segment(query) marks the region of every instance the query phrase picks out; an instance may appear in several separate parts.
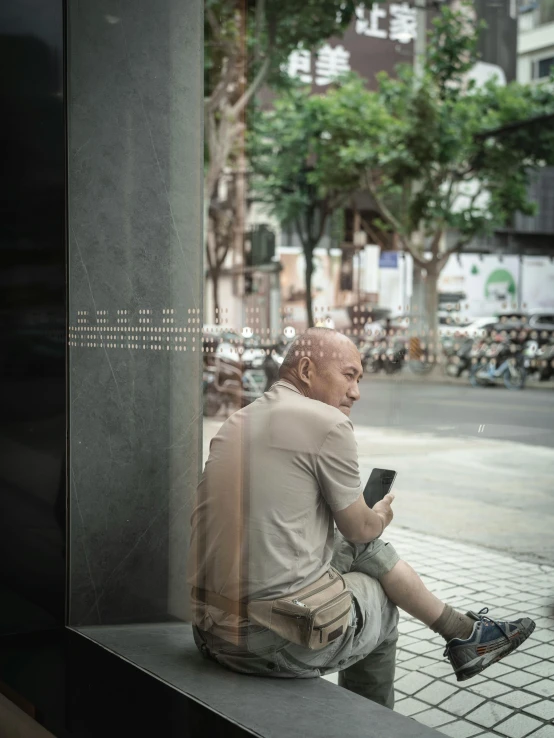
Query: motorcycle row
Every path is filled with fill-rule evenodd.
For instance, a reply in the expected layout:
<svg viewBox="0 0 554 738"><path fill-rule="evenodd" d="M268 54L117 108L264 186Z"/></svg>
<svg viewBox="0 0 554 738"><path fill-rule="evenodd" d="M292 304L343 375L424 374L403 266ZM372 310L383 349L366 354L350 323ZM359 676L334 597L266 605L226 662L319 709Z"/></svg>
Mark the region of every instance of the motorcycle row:
<svg viewBox="0 0 554 738"><path fill-rule="evenodd" d="M360 342L359 346L365 373L374 373L382 371L389 375L400 372L407 363L410 370L416 373L425 373L430 371L438 364L449 377L468 376L472 386L478 387L502 384L509 389L516 390L523 389L527 378L532 378L538 381L546 381L554 377L554 332L533 330L521 323L500 323L480 332L479 336L468 336L462 329L441 335L437 354L432 353L434 348L424 336L405 336L406 331L395 332L390 330L388 336L378 335Z"/></svg>
<svg viewBox="0 0 554 738"><path fill-rule="evenodd" d="M446 375L456 378L466 376L474 387L479 387L500 384L511 390L523 389L529 376L539 382L554 379L554 331L532 330L522 322L500 323L479 331L479 335L470 336L463 329L447 331L440 337L438 353L425 335L409 335L406 328L383 330L368 336L353 337L360 352L364 373L373 374L380 372L391 375L401 371L407 366L413 373L422 374L430 372L438 365ZM215 335L204 334L203 339L203 377L204 415L211 417L223 410L230 411L247 405L262 395L276 380L292 337L281 336L276 342L265 342L258 336L245 337L233 332L219 332Z"/></svg>
<svg viewBox="0 0 554 738"><path fill-rule="evenodd" d="M230 333L214 337L205 335L203 341L203 381L204 415L211 418L224 410L228 412L246 406L262 395L276 380L288 346L288 340L283 337L276 343L263 342L260 338L254 336L246 338Z"/></svg>

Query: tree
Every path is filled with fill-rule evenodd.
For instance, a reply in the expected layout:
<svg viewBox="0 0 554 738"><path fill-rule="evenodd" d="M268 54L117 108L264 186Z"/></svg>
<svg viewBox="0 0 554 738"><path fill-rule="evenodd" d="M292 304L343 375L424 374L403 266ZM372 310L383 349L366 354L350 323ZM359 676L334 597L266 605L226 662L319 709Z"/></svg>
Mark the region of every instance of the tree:
<svg viewBox="0 0 554 738"><path fill-rule="evenodd" d="M313 326L312 285L314 251L322 239L331 216L359 186L359 172L357 166L341 161L336 143L329 138L328 129L334 116L344 116L334 127L346 128L348 115L355 114L357 100L352 97L341 109L331 95L312 96L309 89L296 86L276 100L272 109L260 113L255 120L248 142L248 152L253 173L252 185L256 199L266 204L270 213L276 216L282 224L293 224L301 242L306 263L305 272L306 305L308 326Z"/></svg>
<svg viewBox="0 0 554 738"><path fill-rule="evenodd" d="M554 127L541 118L554 112L554 100L550 85L526 86L513 82L503 87L491 82L479 90L467 80L467 74L477 59L476 46L479 29L468 23L465 12L444 7L433 23L423 75L416 78L411 67L399 67L396 79L381 74L377 92L365 91L362 81L352 78L329 94L339 108L355 97L359 107L343 126L344 117L334 115L327 124L329 142L339 149L338 155L345 167L358 166L361 185L371 193L384 227L395 232L401 247L412 255L417 268L426 274L426 324L435 336L438 304L437 280L450 255L459 251L477 237L489 234L509 221L517 210L530 215L535 209L528 199L528 184L533 172L545 164L554 162Z"/></svg>
<svg viewBox="0 0 554 738"><path fill-rule="evenodd" d="M290 53L297 48L311 50L330 37L342 34L353 18L357 6L365 4L355 0L230 0L205 0L205 82L206 96L204 101L205 137L205 176L204 180L205 230L208 270L213 281L215 306L218 306L218 282L221 269L241 224L236 212L238 200L244 200L244 136L246 125L246 110L262 87L267 84L276 89L286 87L288 79L282 68Z"/></svg>

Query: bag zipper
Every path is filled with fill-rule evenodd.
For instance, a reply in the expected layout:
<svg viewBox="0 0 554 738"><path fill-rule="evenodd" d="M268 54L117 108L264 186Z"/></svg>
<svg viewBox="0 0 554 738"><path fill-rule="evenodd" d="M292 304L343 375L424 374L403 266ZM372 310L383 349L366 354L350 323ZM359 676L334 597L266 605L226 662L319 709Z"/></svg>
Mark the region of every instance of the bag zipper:
<svg viewBox="0 0 554 738"><path fill-rule="evenodd" d="M334 584L336 580L335 574L331 577L329 577L329 582L324 585L317 588L306 593L302 596L302 600L306 599L328 588ZM298 600L298 596L294 599Z"/></svg>
<svg viewBox="0 0 554 738"><path fill-rule="evenodd" d="M273 608L273 612L284 615L288 616L295 619L306 619L306 615L301 615L292 613L289 611L283 609L277 608Z"/></svg>
<svg viewBox="0 0 554 738"><path fill-rule="evenodd" d="M344 595L350 595L350 605L352 602L352 598L350 590L345 590L334 597L335 602L332 600L319 606L319 607L313 610L311 616L314 620L316 616L321 610L327 609L326 608L337 604L336 600L337 600Z"/></svg>
<svg viewBox="0 0 554 738"><path fill-rule="evenodd" d="M319 630L320 639L320 643L322 643L322 639L323 629L344 617L350 611L350 607L339 615L330 621L326 623L319 626L314 626L314 630Z"/></svg>

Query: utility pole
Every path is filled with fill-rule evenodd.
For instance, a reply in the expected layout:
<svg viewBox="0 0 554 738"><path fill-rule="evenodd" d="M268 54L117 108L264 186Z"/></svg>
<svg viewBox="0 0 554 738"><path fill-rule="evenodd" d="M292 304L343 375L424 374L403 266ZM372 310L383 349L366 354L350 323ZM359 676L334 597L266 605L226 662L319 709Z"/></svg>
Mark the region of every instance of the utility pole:
<svg viewBox="0 0 554 738"><path fill-rule="evenodd" d="M415 7L417 12L416 21L416 36L414 40L414 70L416 79L419 80L423 77L425 64L426 52L427 18L427 0L415 0Z"/></svg>
<svg viewBox="0 0 554 738"><path fill-rule="evenodd" d="M426 57L427 11L427 0L414 0L414 6L416 10L416 35L414 39L414 53L413 66L416 86L419 86L422 82L424 74ZM410 331L411 334L418 334L420 329L420 324L416 322L423 313L424 299L424 288L423 278L420 267L414 262L412 264L412 272L413 276L412 283ZM413 183L414 190L418 190L419 184L417 181Z"/></svg>

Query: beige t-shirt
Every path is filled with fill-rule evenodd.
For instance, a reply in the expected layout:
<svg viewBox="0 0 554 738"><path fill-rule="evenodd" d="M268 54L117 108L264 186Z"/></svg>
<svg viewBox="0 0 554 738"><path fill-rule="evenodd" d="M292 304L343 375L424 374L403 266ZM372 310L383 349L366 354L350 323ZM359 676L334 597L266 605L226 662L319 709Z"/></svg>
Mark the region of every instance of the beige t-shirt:
<svg viewBox="0 0 554 738"><path fill-rule="evenodd" d="M333 549L334 527L332 512L342 510L356 501L362 492L353 426L348 417L332 406L305 397L292 385L281 380L255 402L229 417L211 443L210 452L198 490L191 520L192 528L187 570L189 584L220 594L232 600L270 599L294 592L318 579L329 567ZM206 631L213 624L213 608L196 608L196 623Z"/></svg>

